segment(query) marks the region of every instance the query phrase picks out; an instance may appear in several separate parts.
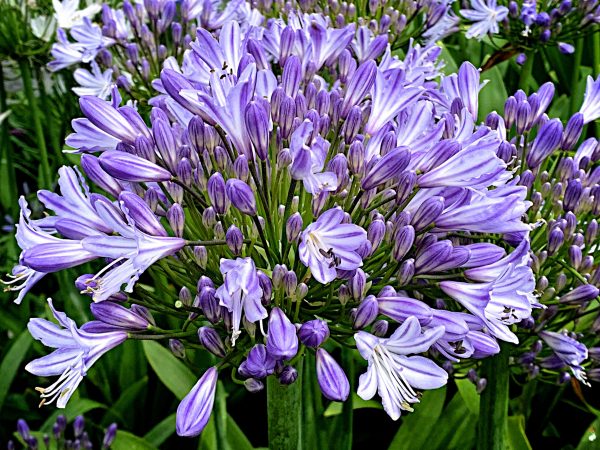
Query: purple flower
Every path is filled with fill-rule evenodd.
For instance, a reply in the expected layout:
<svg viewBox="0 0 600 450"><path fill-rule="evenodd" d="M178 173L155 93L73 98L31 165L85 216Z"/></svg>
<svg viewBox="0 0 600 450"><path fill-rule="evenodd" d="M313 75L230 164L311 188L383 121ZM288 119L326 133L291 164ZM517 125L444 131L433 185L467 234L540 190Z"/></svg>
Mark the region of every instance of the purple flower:
<svg viewBox="0 0 600 450"><path fill-rule="evenodd" d="M587 76L586 89L583 103L579 111L584 117L584 123L589 123L596 120L600 117L600 76L595 81L592 76Z"/></svg>
<svg viewBox="0 0 600 450"><path fill-rule="evenodd" d="M529 317L533 306L539 306L536 299L532 293L536 284L532 271L527 265L529 260L528 252L529 248L528 241L525 240L512 254L495 263L466 271L467 276L486 283L470 283L450 281L444 281L440 283L441 289L482 321L492 335L498 338L509 342L518 343L516 335L510 330L509 326Z"/></svg>
<svg viewBox="0 0 600 450"><path fill-rule="evenodd" d="M495 34L499 32L499 28L498 23L504 20L508 14L508 9L504 6L497 6L496 0L471 0L470 5L471 9L461 9L460 12L462 16L474 23L470 26L466 34L467 38L475 37L480 40L484 38L488 33Z"/></svg>
<svg viewBox="0 0 600 450"><path fill-rule="evenodd" d="M106 302L96 303L89 305L92 313L96 319L110 326L127 331L142 331L147 329L150 324L146 316L139 314L137 310L132 307L132 309L128 309L123 306L113 302L107 301ZM138 305L137 308L144 308ZM148 315L149 313L146 309Z"/></svg>
<svg viewBox="0 0 600 450"><path fill-rule="evenodd" d="M246 360L241 363L238 370L241 375L247 377L260 378L258 379L264 378L270 375L274 372L276 363L276 358L271 355L267 350L266 346L262 344L255 344L248 353Z"/></svg>
<svg viewBox="0 0 600 450"><path fill-rule="evenodd" d="M369 135L373 135L378 131L386 124L393 120L401 111L409 107L418 100L424 89L417 84L412 84L406 80L404 71L400 69L391 69L384 73L378 69L372 91L372 101L371 112L367 123L364 128Z"/></svg>
<svg viewBox="0 0 600 450"><path fill-rule="evenodd" d="M586 377L585 370L580 364L588 358L588 350L585 345L570 337L565 333L560 333L549 331L541 331L539 335L549 347L553 350L555 355L559 358L562 363L570 368L575 377L583 383L589 386Z"/></svg>
<svg viewBox="0 0 600 450"><path fill-rule="evenodd" d="M238 258L234 260L221 259L220 266L220 270L225 279L223 285L218 288L215 295L220 301L220 305L226 307L232 314L232 332L231 341L233 346L240 333L240 325L243 313L247 321L254 323L259 320L266 318L268 314L261 302L262 296L262 291L254 262L249 258Z"/></svg>
<svg viewBox="0 0 600 450"><path fill-rule="evenodd" d="M176 423L176 431L179 436L193 437L199 435L207 424L211 414L213 407L218 377L218 370L214 367L210 367L181 402L177 408Z"/></svg>
<svg viewBox="0 0 600 450"><path fill-rule="evenodd" d="M350 385L348 379L343 370L331 355L321 347L316 350L316 365L317 379L321 390L324 396L329 399L335 401L345 401L349 395Z"/></svg>
<svg viewBox="0 0 600 450"><path fill-rule="evenodd" d="M341 208L334 208L325 212L313 223L307 226L301 235L301 241L299 247L299 256L302 263L311 269L311 273L318 282L326 284L334 280L337 276L337 270L354 270L362 265L362 260L356 251L367 239L367 232L357 225L341 223L345 215Z"/></svg>
<svg viewBox="0 0 600 450"><path fill-rule="evenodd" d="M365 400L369 400L378 392L381 398L384 409L393 420L397 420L400 416L402 410L412 411L411 403L419 402L418 396L414 389L436 389L446 384L448 376L447 372L439 367L430 359L420 356L406 356L406 355L425 352L444 334L444 327L437 327L422 331L419 321L414 317L410 317L388 338L379 338L362 330L355 334L355 340L360 354L368 363L367 372L361 375L359 379L358 395Z"/></svg>
<svg viewBox="0 0 600 450"><path fill-rule="evenodd" d="M330 332L326 321L315 319L304 323L298 331L298 337L303 344L309 347L315 348L319 346L328 339Z"/></svg>
<svg viewBox="0 0 600 450"><path fill-rule="evenodd" d="M227 195L231 201L232 205L238 209L243 213L252 216L256 215L257 212L256 207L256 202L253 191L248 184L243 181L236 179L228 179L226 186Z"/></svg>
<svg viewBox="0 0 600 450"><path fill-rule="evenodd" d="M167 170L148 160L128 153L116 151L103 152L99 159L100 165L107 173L120 180L135 182L152 182L169 181L172 177L171 173Z"/></svg>
<svg viewBox="0 0 600 450"><path fill-rule="evenodd" d="M296 328L285 314L280 308L276 307L270 312L268 334L266 344L267 350L269 354L278 359L288 360L295 356L298 350L298 338L296 334Z"/></svg>
<svg viewBox="0 0 600 450"><path fill-rule="evenodd" d="M292 158L292 163L290 167L290 173L293 179L302 181L307 192L316 195L324 191L336 191L338 184L338 179L335 173L329 171L323 172L325 162L330 144L318 135L310 143L309 139L313 134L314 127L311 121L306 119L293 133L290 139L290 150Z"/></svg>
<svg viewBox="0 0 600 450"><path fill-rule="evenodd" d="M95 322L91 322L80 328L64 313L55 310L51 299L47 299L49 306L60 326L44 319L34 318L29 321L28 328L32 336L47 346L57 348L53 353L37 359L26 365L25 369L32 374L43 377L59 376L58 380L47 388L36 388L41 394L43 404L49 404L57 400L57 407L64 408L69 399L92 365L105 353L128 339L126 331L92 332Z"/></svg>

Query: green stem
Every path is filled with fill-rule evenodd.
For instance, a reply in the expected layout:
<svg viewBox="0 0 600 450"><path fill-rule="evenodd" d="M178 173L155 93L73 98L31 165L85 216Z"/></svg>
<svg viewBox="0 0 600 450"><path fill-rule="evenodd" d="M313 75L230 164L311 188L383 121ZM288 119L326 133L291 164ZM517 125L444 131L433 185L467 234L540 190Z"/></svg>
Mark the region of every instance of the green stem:
<svg viewBox="0 0 600 450"><path fill-rule="evenodd" d="M477 429L477 450L508 450L507 433L507 425L509 390L509 346L502 344L500 353L484 360L482 364L481 376L487 378L487 385L480 398L480 411Z"/></svg>
<svg viewBox="0 0 600 450"><path fill-rule="evenodd" d="M36 98L33 91L31 68L27 59L19 59L19 66L23 83L25 94L27 98L30 110L30 116L32 120L36 137L36 143L40 152L41 167L42 175L42 188L51 188L52 179L45 138L39 112L36 102Z"/></svg>
<svg viewBox="0 0 600 450"><path fill-rule="evenodd" d="M570 102L570 114L573 115L578 109L581 99L579 95L579 82L580 68L582 61L584 42L584 38L579 38L575 44L575 51L573 63L573 69L571 78L571 82L572 90Z"/></svg>
<svg viewBox="0 0 600 450"><path fill-rule="evenodd" d="M17 199L18 195L17 188L16 175L13 160L13 155L9 132L8 117L6 117L0 125L0 165L2 168L1 174L6 177L6 194L3 192L1 196L5 210L11 212L11 216L16 219L18 215L18 204ZM4 113L8 111L7 100L7 95L4 83L4 73L0 68L0 114Z"/></svg>
<svg viewBox="0 0 600 450"><path fill-rule="evenodd" d="M273 376L267 377L267 398L268 420L268 434L269 448L273 450L296 450L301 448L302 386L302 379L301 369L299 366L298 371L299 378L290 385L281 385L277 379Z"/></svg>
<svg viewBox="0 0 600 450"><path fill-rule="evenodd" d="M519 81L519 88L527 93L528 91L529 82L531 78L533 69L533 65L535 57L535 52L531 51L526 54L526 61L522 67L520 76Z"/></svg>
<svg viewBox="0 0 600 450"><path fill-rule="evenodd" d="M229 445L227 437L227 415L228 417L226 402L227 394L221 381L219 381L217 385L216 396L216 408L215 423L217 435L218 450L229 450Z"/></svg>

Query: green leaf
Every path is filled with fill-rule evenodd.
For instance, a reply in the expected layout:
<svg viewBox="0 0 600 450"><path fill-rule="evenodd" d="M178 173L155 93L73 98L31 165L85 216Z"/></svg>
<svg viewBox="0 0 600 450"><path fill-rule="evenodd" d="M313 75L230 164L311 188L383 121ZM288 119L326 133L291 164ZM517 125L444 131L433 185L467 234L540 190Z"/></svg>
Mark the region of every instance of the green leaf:
<svg viewBox="0 0 600 450"><path fill-rule="evenodd" d="M121 361L127 361L127 364L120 364L119 369L119 383L121 387L126 387L145 376L147 372L146 358L142 349L142 343L138 340L128 340L122 344L122 350Z"/></svg>
<svg viewBox="0 0 600 450"><path fill-rule="evenodd" d="M475 439L477 416L470 411L461 395L457 392L444 410L439 419L435 424L435 430L428 437L426 444L427 450L446 449L465 449L473 447Z"/></svg>
<svg viewBox="0 0 600 450"><path fill-rule="evenodd" d="M508 96L505 86L500 66L503 64L494 67L482 74L481 79L484 80L489 80L488 84L481 90L479 97L479 120L484 120L487 114L493 111L498 111L502 112L504 109L504 104Z"/></svg>
<svg viewBox="0 0 600 450"><path fill-rule="evenodd" d="M508 441L510 446L512 450L533 450L529 442L525 432L525 417L522 415L516 415L514 416L509 416L507 419L507 425Z"/></svg>
<svg viewBox="0 0 600 450"><path fill-rule="evenodd" d="M14 340L10 348L3 359L0 365L0 372L2 375L0 378L0 411L13 380L15 377L17 372L20 368L22 362L33 340L28 330L25 330Z"/></svg>
<svg viewBox="0 0 600 450"><path fill-rule="evenodd" d="M393 450L407 449L416 450L424 447L430 435L437 423L442 412L444 403L446 396L446 387L438 389L425 391L419 403L415 405L415 412L406 414L402 418L402 422L388 449Z"/></svg>
<svg viewBox="0 0 600 450"><path fill-rule="evenodd" d="M143 393L147 386L148 378L144 377L128 387L122 394L118 400L113 404L104 417L102 423L106 425L115 420L123 422L127 422L124 420L130 411L135 409L135 400ZM131 426L134 424L128 424Z"/></svg>
<svg viewBox="0 0 600 450"><path fill-rule="evenodd" d="M147 340L143 342L143 347L148 361L158 377L173 394L180 400L186 396L197 381L197 377L180 361L168 350L156 342Z"/></svg>
<svg viewBox="0 0 600 450"><path fill-rule="evenodd" d="M458 67L455 61L450 52L444 43L440 42L438 45L440 46L442 50L439 59L445 62L443 69L442 68L443 73L448 74L455 73L458 71Z"/></svg>
<svg viewBox="0 0 600 450"><path fill-rule="evenodd" d="M144 439L153 445L159 446L175 432L176 426L176 414L174 413L164 419L155 426L144 436Z"/></svg>
<svg viewBox="0 0 600 450"><path fill-rule="evenodd" d="M455 379L455 383L462 398L466 405L469 409L472 414L479 415L479 409L480 397L476 390L475 386L470 380L466 379Z"/></svg>
<svg viewBox="0 0 600 450"><path fill-rule="evenodd" d="M375 400L364 400L357 395L358 394L353 393L352 395L353 409L365 409L369 408L376 409L382 409L381 403ZM343 402L331 402L327 408L324 413L324 417L332 417L338 415L342 413L343 406Z"/></svg>
<svg viewBox="0 0 600 450"><path fill-rule="evenodd" d="M600 418L596 418L590 425L583 435L576 449L577 450L595 450L599 448L600 444L599 438L598 434L600 433Z"/></svg>
<svg viewBox="0 0 600 450"><path fill-rule="evenodd" d="M69 422L73 420L76 416L85 414L85 413L94 409L102 408L106 409L105 405L95 401L83 398L75 397L75 396L71 398L63 410L56 410L50 415L41 428L41 431L50 432L54 423L55 423L57 417L62 414L65 415Z"/></svg>
<svg viewBox="0 0 600 450"><path fill-rule="evenodd" d="M227 417L227 427L228 441L232 449L237 450L253 450L253 446L234 420L229 414Z"/></svg>
<svg viewBox="0 0 600 450"><path fill-rule="evenodd" d="M157 450L158 448L148 442L144 439L134 435L126 431L118 430L116 436L115 440L111 446L111 450Z"/></svg>

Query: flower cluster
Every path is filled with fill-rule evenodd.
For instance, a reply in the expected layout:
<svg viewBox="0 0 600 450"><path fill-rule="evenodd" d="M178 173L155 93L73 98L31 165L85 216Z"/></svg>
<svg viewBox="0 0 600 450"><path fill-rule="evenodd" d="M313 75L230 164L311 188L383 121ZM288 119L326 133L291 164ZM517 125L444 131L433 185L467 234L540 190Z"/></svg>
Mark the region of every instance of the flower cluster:
<svg viewBox="0 0 600 450"><path fill-rule="evenodd" d="M57 37L51 51L53 59L48 66L50 70L56 71L73 66L90 65L75 70L74 77L80 86L73 90L79 95L92 95L105 99L109 96L111 87L115 83L133 98L146 100L156 93L152 85L164 64L177 64L195 35L198 26L210 31L219 30L228 20L235 20L245 28L260 24L262 17L256 10L252 10L249 3L241 0L230 1L224 6L218 1L190 0L181 3L171 0L155 0L140 2L123 1L122 8L112 8L106 3L100 8L97 4L78 11L78 0L56 0L54 4L58 24ZM101 10L100 23L95 23L92 18Z"/></svg>
<svg viewBox="0 0 600 450"><path fill-rule="evenodd" d="M42 276L95 260L104 265L96 274L82 274L75 282L81 292L91 297L94 320L80 327L49 303L60 326L40 318L29 321L31 334L56 351L27 365L28 371L43 376L60 376L49 388L40 389L44 402L64 405L92 364L104 353L129 338L171 338L170 349L181 355L187 344L204 346L219 362L205 372L178 407L177 432L185 437L199 434L209 420L219 371L229 367L251 392L263 389L265 377L276 377L282 385L297 382L297 366L306 353L315 353L315 375L326 399L344 401L351 387L337 356L339 346L356 347L368 367L359 380L358 395L367 400L378 394L385 410L394 420L418 403L421 390L438 388L448 381L447 365L469 359L480 359L500 352L499 341L518 343L518 327L529 324L533 308L542 307L535 295L529 235L533 227L522 219L533 202L526 199L528 186L514 179L512 147L495 123L477 124L480 73L467 62L454 75L440 75L437 46L411 46L404 61L388 53L362 53L352 50L354 31L330 26L326 17L307 22L272 21L258 32L227 19L218 32L199 27L180 65L172 60L162 69L148 121L113 88L110 102L90 95L79 99L84 118L76 119L66 143L81 155L81 170L97 189L92 192L78 168L60 168L59 192L39 191L38 198L50 213L34 220L24 199L16 236L23 253L12 274L11 289L20 291L18 301ZM159 293L143 282L145 274L169 281ZM165 314L181 321L177 329L162 329ZM531 117L538 121L546 105L540 97Z"/></svg>
<svg viewBox="0 0 600 450"><path fill-rule="evenodd" d="M469 25L466 35L469 38L483 39L487 36L503 39L508 43L502 49L513 54L527 52L538 47L552 45L557 46L562 53L574 53L573 40L585 33L597 31L600 18L600 9L595 1L586 1L555 0L544 2L529 0L521 2L501 0L470 0L466 8L460 10L461 15ZM518 58L519 63L524 63L524 54Z"/></svg>
<svg viewBox="0 0 600 450"><path fill-rule="evenodd" d="M53 448L59 450L63 450L90 449L94 448L93 443L85 429L85 421L84 416L77 416L74 420L72 426L72 439L70 439L71 433L67 432L67 418L63 415L59 415L53 425L51 434L43 434L41 440L44 444L44 448ZM27 423L24 419L19 419L17 423L17 436L20 442L25 448L33 450L40 448L40 444L39 440L31 431ZM103 439L100 448L104 450L110 448L116 436L117 430L117 424L113 422L105 431ZM7 446L8 450L12 450L16 447L13 441L9 441Z"/></svg>
<svg viewBox="0 0 600 450"><path fill-rule="evenodd" d="M359 52L365 40L371 35L378 35L377 42L384 46L389 42L393 51L402 48L412 39L418 39L427 42L434 42L458 31L459 18L454 15L449 0L428 0L408 1L404 0L386 1L372 0L368 2L340 2L333 0L322 2L311 0L285 2L281 1L263 0L256 3L256 7L266 18L283 19L290 24L303 21L313 21L316 17L325 16L337 29L356 23L361 31L352 47Z"/></svg>
<svg viewBox="0 0 600 450"><path fill-rule="evenodd" d="M542 376L564 382L570 380L569 370L581 383L587 383L585 370L582 364L588 364L588 348L598 344L596 332L600 329L599 302L600 269L595 258L599 242L597 217L600 212L600 166L600 147L596 138L584 139L585 125L600 117L598 106L600 82L589 77L584 101L579 111L570 117L566 124L555 118L549 118L546 111L554 96L554 87L549 82L528 97L522 90L507 99L503 116L493 112L487 116L485 123L497 131L503 141L499 155L515 173L514 184L525 187L532 205L527 214L528 220L534 227L530 234L532 266L535 277L535 290L543 304L549 307L522 324L531 331L523 343L526 350L518 360L530 378Z"/></svg>

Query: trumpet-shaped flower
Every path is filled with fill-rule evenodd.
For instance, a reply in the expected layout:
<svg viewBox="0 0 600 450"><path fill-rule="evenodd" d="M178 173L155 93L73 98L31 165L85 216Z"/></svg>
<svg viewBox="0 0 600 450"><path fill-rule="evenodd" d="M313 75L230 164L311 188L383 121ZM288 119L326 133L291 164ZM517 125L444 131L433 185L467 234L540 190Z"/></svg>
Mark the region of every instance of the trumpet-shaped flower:
<svg viewBox="0 0 600 450"><path fill-rule="evenodd" d="M45 345L56 349L53 353L37 359L27 364L25 369L31 373L41 377L59 376L58 380L46 388L36 388L41 394L42 400L41 404L50 404L55 401L58 408L64 408L72 394L94 363L105 353L123 342L127 339L127 333L123 331L93 332L94 322L90 322L83 327L78 328L73 320L64 313L58 311L54 308L51 298L47 303L60 326L47 320L36 318L29 321L28 328L33 337Z"/></svg>
<svg viewBox="0 0 600 450"><path fill-rule="evenodd" d="M355 224L343 224L344 211L340 208L334 208L324 213L313 223L308 226L302 233L299 248L299 255L302 263L311 269L312 274L317 281L324 284L331 282L337 277L337 270L354 270L362 265L362 259L356 251L367 239L367 234L365 230Z"/></svg>
<svg viewBox="0 0 600 450"><path fill-rule="evenodd" d="M259 280L254 262L249 258L238 258L234 260L221 259L220 270L225 279L223 285L218 288L215 295L220 301L220 305L226 307L232 314L232 332L231 341L233 346L241 333L240 326L243 314L246 319L250 322L254 322L266 318L268 314L261 302L263 292L260 286Z"/></svg>
<svg viewBox="0 0 600 450"><path fill-rule="evenodd" d="M413 410L410 404L419 402L419 398L414 389L435 389L447 384L448 373L429 359L422 356L406 356L413 354L425 352L444 334L444 326L433 328L423 331L417 318L410 317L388 338L379 338L362 330L355 334L355 340L360 354L368 363L367 372L361 375L359 380L358 395L365 400L371 399L377 392L381 398L384 409L393 420L397 420L400 416L402 410L409 411Z"/></svg>

